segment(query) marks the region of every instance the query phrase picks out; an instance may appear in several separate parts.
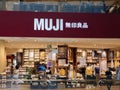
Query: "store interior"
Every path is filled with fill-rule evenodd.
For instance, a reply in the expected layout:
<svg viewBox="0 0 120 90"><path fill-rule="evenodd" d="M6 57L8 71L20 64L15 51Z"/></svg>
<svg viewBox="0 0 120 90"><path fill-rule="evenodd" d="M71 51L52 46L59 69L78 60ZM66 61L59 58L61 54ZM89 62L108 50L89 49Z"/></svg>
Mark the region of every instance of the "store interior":
<svg viewBox="0 0 120 90"><path fill-rule="evenodd" d="M20 64L22 69L25 69L26 71L26 67L35 67L35 63L43 64L44 63L45 64L47 69L50 68L51 68L52 74L59 74L60 76L60 69L64 69L65 69L65 74L63 70L63 73L61 73L61 76L65 76L71 78L81 77L80 76L79 72L80 70L79 69L83 67L87 67L91 66L95 68L95 67L99 67L100 69L100 75L103 76L108 67L113 68L115 68L119 66L120 64L120 39L110 39L102 38L104 39L90 38L45 38L17 37L0 37L1 49L1 60L2 64L1 69L1 73L8 67L9 69L10 65L13 65ZM71 70L74 71L74 75L71 77L67 72ZM93 74L96 72L92 72L96 70L92 70L91 74ZM25 71L20 73L29 73Z"/></svg>
<svg viewBox="0 0 120 90"><path fill-rule="evenodd" d="M64 79L74 80L99 79L97 80L106 78L105 73L108 69L109 68L112 72L112 78L116 80L116 68L119 67L120 63L120 39L114 38L63 38L41 38L33 37L35 38L29 37L0 37L0 55L1 59L0 72L1 70L0 75L10 76L12 72L11 66L19 65L20 66L19 71L20 79L25 80L34 80L53 79L51 80L61 79L66 80ZM81 87L85 87L84 84L83 86L79 86Z"/></svg>

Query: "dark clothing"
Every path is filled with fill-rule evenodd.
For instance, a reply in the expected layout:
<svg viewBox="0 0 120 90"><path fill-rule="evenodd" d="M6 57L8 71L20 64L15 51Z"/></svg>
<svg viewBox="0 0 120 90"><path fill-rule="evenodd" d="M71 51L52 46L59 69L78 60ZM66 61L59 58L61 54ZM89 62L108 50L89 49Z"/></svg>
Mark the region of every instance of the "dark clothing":
<svg viewBox="0 0 120 90"><path fill-rule="evenodd" d="M85 67L81 67L80 69L79 67L79 73L82 74L82 75L85 80L85 72L86 68Z"/></svg>
<svg viewBox="0 0 120 90"><path fill-rule="evenodd" d="M110 70L105 72L106 76L106 79L111 80L112 80L112 74ZM112 81L107 81L107 86L108 90L110 90L112 83Z"/></svg>
<svg viewBox="0 0 120 90"><path fill-rule="evenodd" d="M95 73L98 74L99 74L100 68L99 67L95 67Z"/></svg>
<svg viewBox="0 0 120 90"><path fill-rule="evenodd" d="M120 80L120 67L117 67L116 70L116 76L117 80Z"/></svg>
<svg viewBox="0 0 120 90"><path fill-rule="evenodd" d="M111 71L106 71L105 75L106 73L106 79L112 79L112 75Z"/></svg>

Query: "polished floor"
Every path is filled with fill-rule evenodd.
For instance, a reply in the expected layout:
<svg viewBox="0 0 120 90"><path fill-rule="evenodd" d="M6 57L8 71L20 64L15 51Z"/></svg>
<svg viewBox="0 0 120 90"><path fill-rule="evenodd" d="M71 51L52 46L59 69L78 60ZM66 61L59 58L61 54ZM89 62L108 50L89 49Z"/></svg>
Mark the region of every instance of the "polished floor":
<svg viewBox="0 0 120 90"><path fill-rule="evenodd" d="M46 90L108 90L106 86L98 86L100 87L95 87L87 88L89 87L83 88L66 88L52 89L43 89ZM29 85L19 85L21 86L16 86L9 88L0 88L0 90L44 90L42 89L31 89ZM118 86L112 86L110 90L120 90L120 85Z"/></svg>

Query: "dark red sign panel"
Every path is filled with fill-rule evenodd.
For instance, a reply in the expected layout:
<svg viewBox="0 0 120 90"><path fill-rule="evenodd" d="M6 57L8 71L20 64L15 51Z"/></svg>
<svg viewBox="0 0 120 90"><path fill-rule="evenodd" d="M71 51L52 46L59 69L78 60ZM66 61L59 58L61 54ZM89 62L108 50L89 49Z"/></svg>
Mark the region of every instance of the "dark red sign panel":
<svg viewBox="0 0 120 90"><path fill-rule="evenodd" d="M55 12L57 13L49 12L24 12L6 11L1 11L0 14L0 36L17 37L57 37L76 38L120 38L120 14L97 14L77 13L63 13Z"/></svg>

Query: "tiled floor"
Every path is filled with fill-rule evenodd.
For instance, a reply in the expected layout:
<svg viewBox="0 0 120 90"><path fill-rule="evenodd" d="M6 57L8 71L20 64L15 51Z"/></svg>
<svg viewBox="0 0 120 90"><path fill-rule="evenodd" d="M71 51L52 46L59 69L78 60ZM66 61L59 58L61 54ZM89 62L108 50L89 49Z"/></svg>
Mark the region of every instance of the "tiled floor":
<svg viewBox="0 0 120 90"><path fill-rule="evenodd" d="M101 87L88 88L66 88L52 89L43 89L46 90L108 90L106 86L99 86ZM0 90L43 90L41 89L31 89L29 85L21 85L17 87L7 88L1 88ZM112 85L111 90L120 90L120 85L118 86L113 86Z"/></svg>

